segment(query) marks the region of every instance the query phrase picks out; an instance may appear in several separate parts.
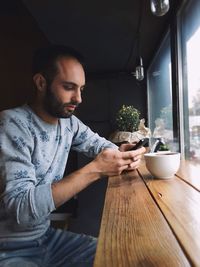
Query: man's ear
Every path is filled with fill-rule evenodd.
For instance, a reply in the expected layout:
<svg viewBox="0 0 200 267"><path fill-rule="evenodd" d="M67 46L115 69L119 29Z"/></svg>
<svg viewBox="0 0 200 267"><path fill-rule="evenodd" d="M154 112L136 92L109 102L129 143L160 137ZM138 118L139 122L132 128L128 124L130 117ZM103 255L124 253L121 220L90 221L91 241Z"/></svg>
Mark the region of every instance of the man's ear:
<svg viewBox="0 0 200 267"><path fill-rule="evenodd" d="M33 79L34 83L38 90L42 92L46 90L46 80L42 74L38 73L36 73L33 77Z"/></svg>

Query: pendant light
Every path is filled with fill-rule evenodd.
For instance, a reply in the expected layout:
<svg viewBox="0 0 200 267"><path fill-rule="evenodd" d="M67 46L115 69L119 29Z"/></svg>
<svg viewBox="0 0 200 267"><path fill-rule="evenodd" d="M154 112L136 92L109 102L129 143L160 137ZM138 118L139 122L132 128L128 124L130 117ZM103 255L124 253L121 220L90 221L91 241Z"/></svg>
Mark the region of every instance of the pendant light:
<svg viewBox="0 0 200 267"><path fill-rule="evenodd" d="M140 55L139 59L139 63L136 67L135 72L132 72L132 73L136 78L136 80L141 81L144 79L144 71L142 58Z"/></svg>
<svg viewBox="0 0 200 267"><path fill-rule="evenodd" d="M166 14L168 12L170 4L169 6L169 0L150 0L151 8L152 13L156 16L162 16Z"/></svg>

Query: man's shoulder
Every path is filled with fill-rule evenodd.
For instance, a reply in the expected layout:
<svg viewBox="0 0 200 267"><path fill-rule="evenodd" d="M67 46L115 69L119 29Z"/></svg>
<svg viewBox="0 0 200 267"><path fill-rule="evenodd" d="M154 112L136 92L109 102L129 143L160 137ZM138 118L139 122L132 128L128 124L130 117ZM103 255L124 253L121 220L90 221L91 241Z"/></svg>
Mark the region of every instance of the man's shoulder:
<svg viewBox="0 0 200 267"><path fill-rule="evenodd" d="M23 106L14 107L16 108L11 108L0 111L0 115L3 116L14 116L18 115L19 116L23 114L24 114L25 110L25 105L21 105Z"/></svg>
<svg viewBox="0 0 200 267"><path fill-rule="evenodd" d="M27 116L27 112L24 104L23 106L21 106L17 107L4 110L0 112L0 121L3 122L8 122L12 120L16 122L19 121L23 121L25 120Z"/></svg>

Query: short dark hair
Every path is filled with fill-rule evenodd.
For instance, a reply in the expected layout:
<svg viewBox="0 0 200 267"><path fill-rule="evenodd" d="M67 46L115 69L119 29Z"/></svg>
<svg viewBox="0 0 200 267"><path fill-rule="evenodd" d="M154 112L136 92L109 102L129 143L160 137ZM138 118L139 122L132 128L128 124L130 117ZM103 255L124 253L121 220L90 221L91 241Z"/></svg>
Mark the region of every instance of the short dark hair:
<svg viewBox="0 0 200 267"><path fill-rule="evenodd" d="M51 45L49 46L40 48L36 50L33 56L32 67L32 71L33 75L37 73L41 73L50 83L52 81L58 70L56 64L57 60L63 57L70 57L76 59L84 68L84 59L82 55L79 52L72 48L68 46L60 45Z"/></svg>

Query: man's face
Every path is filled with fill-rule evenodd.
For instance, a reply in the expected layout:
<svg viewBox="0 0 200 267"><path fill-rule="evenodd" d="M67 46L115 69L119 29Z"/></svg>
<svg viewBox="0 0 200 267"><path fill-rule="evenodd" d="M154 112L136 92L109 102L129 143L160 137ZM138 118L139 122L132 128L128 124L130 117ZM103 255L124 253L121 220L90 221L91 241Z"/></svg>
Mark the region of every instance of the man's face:
<svg viewBox="0 0 200 267"><path fill-rule="evenodd" d="M59 118L67 118L71 116L76 108L82 101L81 97L81 93L84 87L85 83L85 76L83 68L81 64L76 60L72 58L62 58L57 61L58 72L54 78L51 84L47 84L46 90L45 94L43 98L43 107L48 114L54 117Z"/></svg>

